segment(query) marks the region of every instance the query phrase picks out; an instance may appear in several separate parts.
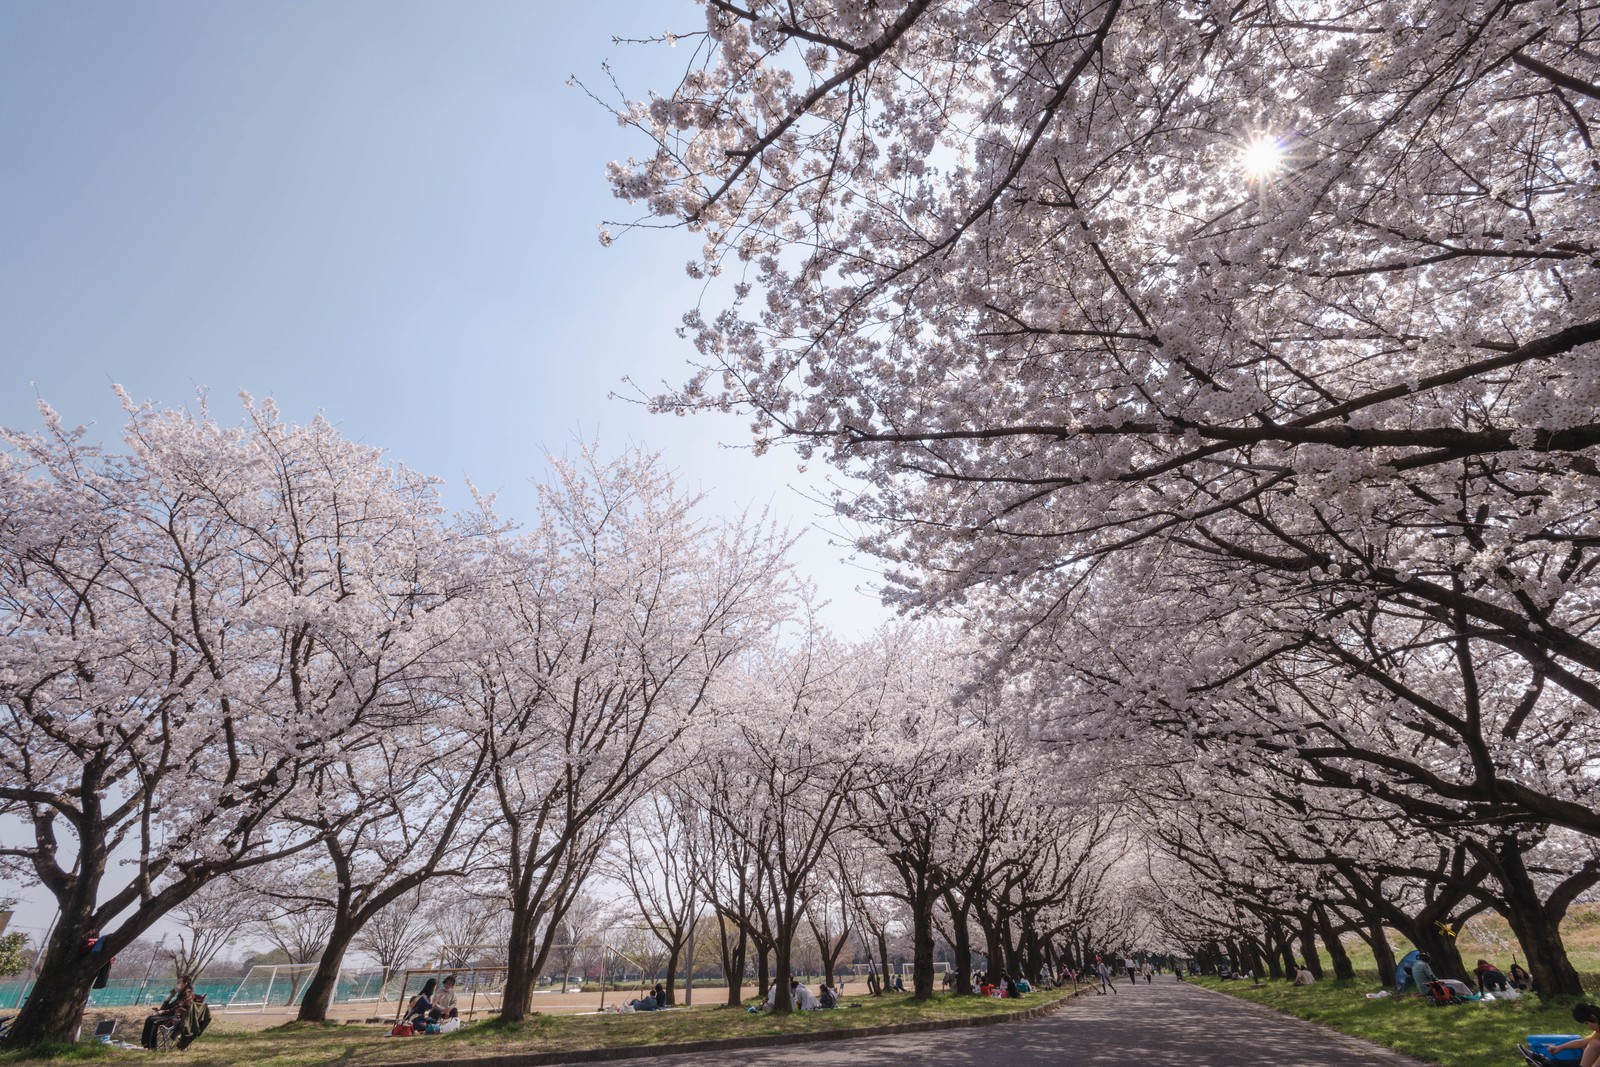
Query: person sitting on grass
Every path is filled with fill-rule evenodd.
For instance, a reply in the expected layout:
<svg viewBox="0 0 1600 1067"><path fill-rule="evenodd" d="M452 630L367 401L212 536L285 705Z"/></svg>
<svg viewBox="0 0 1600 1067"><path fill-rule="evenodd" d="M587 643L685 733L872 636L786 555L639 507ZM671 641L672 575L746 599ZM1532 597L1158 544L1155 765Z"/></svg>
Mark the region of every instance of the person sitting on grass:
<svg viewBox="0 0 1600 1067"><path fill-rule="evenodd" d="M441 987L432 999L432 1009L439 1019L454 1017L458 1015L455 987L457 979L455 975L445 976Z"/></svg>
<svg viewBox="0 0 1600 1067"><path fill-rule="evenodd" d="M820 987L819 1000L820 1008L825 1010L838 1008L839 1004L839 993L830 985L825 983Z"/></svg>
<svg viewBox="0 0 1600 1067"><path fill-rule="evenodd" d="M1483 959L1479 959L1473 972L1479 992L1504 991L1509 987L1506 977L1497 967Z"/></svg>
<svg viewBox="0 0 1600 1067"><path fill-rule="evenodd" d="M1302 965L1296 971L1294 977L1293 984L1297 986L1310 986L1316 981L1315 977L1308 967Z"/></svg>
<svg viewBox="0 0 1600 1067"><path fill-rule="evenodd" d="M1532 985L1530 975L1520 965L1513 961L1509 971L1509 982L1512 987L1520 991L1528 991Z"/></svg>
<svg viewBox="0 0 1600 1067"><path fill-rule="evenodd" d="M1592 1031L1589 1035L1576 1038L1562 1044L1550 1046L1546 1052L1552 1054L1567 1050L1582 1049L1580 1067L1593 1067L1600 1062L1600 1006L1590 1003L1580 1003L1573 1008L1572 1014L1575 1021L1589 1025Z"/></svg>
<svg viewBox="0 0 1600 1067"><path fill-rule="evenodd" d="M430 1013L433 1009L432 999L437 987L437 979L429 978L420 991L407 1008L403 1021L410 1025L414 1033L423 1033Z"/></svg>
<svg viewBox="0 0 1600 1067"><path fill-rule="evenodd" d="M1436 981L1437 977L1431 967L1430 958L1427 953L1419 953L1410 968L1410 976L1415 985L1416 992L1424 996L1428 995L1428 984Z"/></svg>

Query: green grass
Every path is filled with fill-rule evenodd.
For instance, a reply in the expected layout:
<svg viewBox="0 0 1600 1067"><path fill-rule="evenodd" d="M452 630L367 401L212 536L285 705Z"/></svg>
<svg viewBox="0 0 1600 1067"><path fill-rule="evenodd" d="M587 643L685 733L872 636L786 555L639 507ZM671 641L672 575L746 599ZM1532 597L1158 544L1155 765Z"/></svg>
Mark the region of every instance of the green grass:
<svg viewBox="0 0 1600 1067"><path fill-rule="evenodd" d="M1475 916L1463 924L1457 939L1457 947L1469 970L1479 958L1488 959L1506 971L1514 958L1526 966L1527 960L1505 920L1493 914ZM1569 959L1591 992L1600 991L1600 904L1586 903L1573 906L1562 924L1562 934ZM1355 935L1346 935L1344 944L1357 970L1376 970L1376 965L1369 947ZM1388 936L1398 959L1413 947L1406 939L1391 930Z"/></svg>
<svg viewBox="0 0 1600 1067"><path fill-rule="evenodd" d="M65 1061L103 1060L110 1057L112 1050L106 1045L98 1041L86 1042L60 1042L46 1041L27 1048L0 1052L0 1063L48 1060Z"/></svg>
<svg viewBox="0 0 1600 1067"><path fill-rule="evenodd" d="M1447 1067L1502 1067L1518 1061L1512 1047L1529 1033L1579 1033L1582 1029L1572 1019L1570 1002L1546 1007L1537 997L1437 1007L1414 995L1367 1000L1366 993L1380 990L1375 970L1351 982L1322 981L1308 987L1297 987L1283 980L1263 981L1261 985L1210 978L1196 979L1196 983L1387 1046L1403 1053Z"/></svg>
<svg viewBox="0 0 1600 1067"><path fill-rule="evenodd" d="M808 1033L1008 1014L1055 1002L1068 993L1037 993L1019 1002L940 994L921 1004L902 994L847 999L842 1009L780 1016L724 1007L700 1007L658 1014L534 1015L521 1024L479 1023L451 1035L386 1038L387 1028L290 1024L261 1032L207 1033L185 1052L153 1057L149 1052L99 1047L108 1062L129 1060L182 1063L184 1067L231 1067L240 1063L258 1067L353 1067L422 1061L444 1062L490 1055L544 1053L627 1046L663 1047L689 1042L779 1034ZM0 1061L15 1062L22 1057L14 1054Z"/></svg>

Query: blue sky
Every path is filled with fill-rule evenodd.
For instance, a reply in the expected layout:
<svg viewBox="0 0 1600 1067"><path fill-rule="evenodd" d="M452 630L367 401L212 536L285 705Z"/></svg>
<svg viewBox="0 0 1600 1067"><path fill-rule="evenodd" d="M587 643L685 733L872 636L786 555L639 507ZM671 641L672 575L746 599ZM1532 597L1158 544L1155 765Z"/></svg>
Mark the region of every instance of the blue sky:
<svg viewBox="0 0 1600 1067"><path fill-rule="evenodd" d="M573 74L602 87L607 59L632 97L674 83L691 49L615 44L611 40L703 26L703 9L685 0L611 0L605 3L365 2L243 4L172 0L95 6L12 0L0 13L0 423L37 426L36 397L112 436L122 420L110 383L122 382L137 399L181 406L204 386L219 417L232 420L238 390L274 396L291 419L323 411L350 437L387 448L399 461L450 481L456 502L465 476L502 495L508 512L525 511L542 452L585 434L614 449L645 442L725 509L770 501L800 525L819 511L786 487L816 484L784 453L760 461L716 447L747 441L743 418L661 419L608 395L626 374L644 383L679 378L692 349L672 332L700 290L681 270L699 242L685 232L634 232L608 250L597 243L599 223L636 212L609 195L604 164L648 148L566 80ZM861 571L834 572L842 553L809 536L806 556L835 599L860 600L833 620L847 630L863 611L878 620L875 597L853 597Z"/></svg>
<svg viewBox="0 0 1600 1067"><path fill-rule="evenodd" d="M615 451L635 442L652 446L720 511L770 504L799 530L821 511L795 490L821 491L786 452L759 459L718 447L747 441L744 418L660 418L607 396L626 374L645 383L680 378L693 350L672 331L700 290L681 269L699 242L686 232L632 233L607 250L596 239L601 220L634 216L605 186L605 162L648 150L566 79L608 85L600 65L609 59L629 96L672 85L689 60L689 47L614 45L611 39L701 28L704 10L686 0L608 0L604 3L372 0L256 4L171 0L102 4L7 0L0 20L0 424L36 428L36 397L110 438L122 423L113 381L141 400L184 406L204 387L219 418L233 421L238 390L271 397L297 422L321 410L351 438L387 448L398 461L448 480L450 501L464 505L464 478L500 495L508 515L525 515L544 452L586 435ZM804 535L799 562L834 602L827 621L855 633L885 618L862 565L847 565L822 529Z"/></svg>

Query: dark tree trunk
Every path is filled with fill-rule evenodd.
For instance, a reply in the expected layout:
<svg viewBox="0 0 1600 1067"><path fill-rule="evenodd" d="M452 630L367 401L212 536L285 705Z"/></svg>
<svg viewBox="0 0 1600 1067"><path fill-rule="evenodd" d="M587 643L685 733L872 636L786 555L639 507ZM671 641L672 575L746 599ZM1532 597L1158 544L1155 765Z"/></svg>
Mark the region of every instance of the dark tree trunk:
<svg viewBox="0 0 1600 1067"><path fill-rule="evenodd" d="M771 950L768 945L757 945L757 975L758 997L765 1000L771 987Z"/></svg>
<svg viewBox="0 0 1600 1067"><path fill-rule="evenodd" d="M1282 965L1282 974L1273 974L1274 978L1282 977L1292 979L1298 969L1294 951L1294 946L1290 933L1286 930L1282 930L1279 936L1277 947L1277 955Z"/></svg>
<svg viewBox="0 0 1600 1067"><path fill-rule="evenodd" d="M1307 910L1301 917L1299 936L1300 950L1306 967L1316 979L1321 980L1325 977L1323 967L1316 943L1316 927L1312 910Z"/></svg>
<svg viewBox="0 0 1600 1067"><path fill-rule="evenodd" d="M944 897L951 916L954 957L954 966L956 970L955 987L956 994L964 996L972 994L971 981L972 964L970 940L966 908L957 908L954 892L947 892Z"/></svg>
<svg viewBox="0 0 1600 1067"><path fill-rule="evenodd" d="M1318 905L1315 910L1318 929L1331 961L1335 980L1342 981L1352 981L1355 977L1353 964L1325 906Z"/></svg>
<svg viewBox="0 0 1600 1067"><path fill-rule="evenodd" d="M1535 990L1543 997L1563 995L1582 997L1584 993L1581 980L1570 962L1560 931L1560 922L1566 910L1564 901L1553 908L1546 905L1526 868L1522 851L1513 843L1506 843L1492 853L1496 879L1501 885L1500 899L1502 912L1525 953Z"/></svg>
<svg viewBox="0 0 1600 1067"><path fill-rule="evenodd" d="M741 1002L742 984L748 943L748 939L743 927L732 921L724 914L718 913L719 956L727 988L726 1003L728 1007L737 1007Z"/></svg>
<svg viewBox="0 0 1600 1067"><path fill-rule="evenodd" d="M934 992L934 965L933 902L931 898L914 901L913 909L913 998L919 1001L931 1000Z"/></svg>
<svg viewBox="0 0 1600 1067"><path fill-rule="evenodd" d="M110 959L102 953L87 953L83 947L93 928L88 911L74 920L63 914L57 922L37 971L33 989L13 1023L5 1043L11 1048L23 1048L45 1041L73 1042L76 1038L95 977Z"/></svg>
<svg viewBox="0 0 1600 1067"><path fill-rule="evenodd" d="M671 947L667 964L665 987L667 1005L672 1006L676 1005L676 981L679 964L683 951L683 947L681 943Z"/></svg>
<svg viewBox="0 0 1600 1067"><path fill-rule="evenodd" d="M1454 939L1443 934L1430 919L1420 919L1406 932L1414 945L1429 956L1432 970L1441 977L1463 978L1466 972Z"/></svg>
<svg viewBox="0 0 1600 1067"><path fill-rule="evenodd" d="M1378 917L1370 915L1363 915L1364 925L1357 930L1372 951L1379 973L1380 982L1386 987L1392 987L1395 981L1398 962L1384 926Z"/></svg>
<svg viewBox="0 0 1600 1067"><path fill-rule="evenodd" d="M892 973L885 929L881 925L876 932L876 938L879 951L882 969L882 980L880 984L880 992L887 992L892 986Z"/></svg>
<svg viewBox="0 0 1600 1067"><path fill-rule="evenodd" d="M521 1022L529 1014L534 989L533 958L535 943L534 919L528 908L513 908L506 955L508 964L500 1016L501 1022ZM602 973L609 964L602 960Z"/></svg>
<svg viewBox="0 0 1600 1067"><path fill-rule="evenodd" d="M793 1001L790 986L792 963L790 938L780 931L773 949L776 990L772 1001L774 1013L787 1014L793 1011Z"/></svg>
<svg viewBox="0 0 1600 1067"><path fill-rule="evenodd" d="M342 961L352 939L361 930L355 916L337 915L329 936L329 941L318 958L317 967L306 988L297 1016L299 1022L326 1022L328 1008L336 991Z"/></svg>
<svg viewBox="0 0 1600 1067"><path fill-rule="evenodd" d="M980 911L979 916L979 924L985 936L986 948L986 960L985 977L988 982L997 983L1004 966L1004 950L999 923Z"/></svg>
<svg viewBox="0 0 1600 1067"><path fill-rule="evenodd" d="M728 974L728 1006L737 1007L742 1001L742 985L750 947L747 935L741 929L736 940L732 958L733 969Z"/></svg>

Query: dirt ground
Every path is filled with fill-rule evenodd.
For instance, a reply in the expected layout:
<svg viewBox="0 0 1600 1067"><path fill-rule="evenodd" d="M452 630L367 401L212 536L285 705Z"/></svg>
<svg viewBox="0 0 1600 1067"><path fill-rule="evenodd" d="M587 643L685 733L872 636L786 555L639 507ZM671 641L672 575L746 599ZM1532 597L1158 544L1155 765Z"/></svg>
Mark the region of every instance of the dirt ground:
<svg viewBox="0 0 1600 1067"><path fill-rule="evenodd" d="M295 1018L296 1008L277 1007L263 1011L252 1010L231 1012L213 1008L211 1027L221 1031L254 1031L281 1025ZM383 1001L333 1005L329 1013L330 1020L352 1024L392 1025L402 1007L394 1000ZM555 991L539 991L534 994L533 1010L550 1014L574 1014L601 1010L601 993L562 993ZM111 1018L118 1018L116 1039L137 1042L148 1007L89 1009L85 1016L84 1030L90 1033L98 1021ZM693 990L693 1004L712 1005L726 1003L726 986L705 986L697 983ZM465 1016L480 1018L498 1007L498 998L489 1001L482 998L474 1005L470 996L465 994L459 997L459 1007ZM605 991L604 1004L607 1008L641 995L639 988ZM866 986L859 981L844 988L845 995L866 994ZM742 998L754 997L758 991L753 984L741 989ZM677 989L678 1004L684 1003L684 989Z"/></svg>

